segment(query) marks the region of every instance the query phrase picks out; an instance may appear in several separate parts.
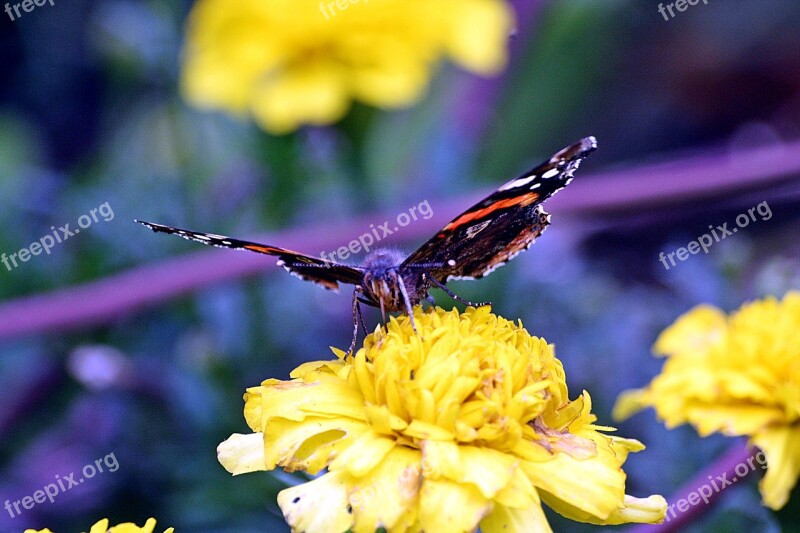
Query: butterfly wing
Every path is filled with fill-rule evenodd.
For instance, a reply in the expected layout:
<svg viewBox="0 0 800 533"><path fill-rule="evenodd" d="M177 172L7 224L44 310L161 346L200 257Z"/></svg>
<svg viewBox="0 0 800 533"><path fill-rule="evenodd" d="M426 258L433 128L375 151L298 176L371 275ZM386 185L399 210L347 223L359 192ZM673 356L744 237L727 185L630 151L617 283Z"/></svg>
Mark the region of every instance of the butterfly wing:
<svg viewBox="0 0 800 533"><path fill-rule="evenodd" d="M401 266L411 277L420 276L424 271L441 283L454 279L476 279L485 276L529 247L544 230L549 223L549 215L541 205L545 200L566 186L573 179L573 174L583 159L596 148L596 139L588 137L559 151L545 162L519 177L506 183L493 193L458 216L407 258Z"/></svg>
<svg viewBox="0 0 800 533"><path fill-rule="evenodd" d="M360 285L363 278L363 272L360 268L341 264L306 255L286 249L214 234L197 232L172 227L154 223L135 220L154 231L177 235L183 238L208 245L238 250L247 250L277 257L279 266L283 266L286 270L302 279L314 282L328 289L334 290L338 289L338 283L344 283Z"/></svg>

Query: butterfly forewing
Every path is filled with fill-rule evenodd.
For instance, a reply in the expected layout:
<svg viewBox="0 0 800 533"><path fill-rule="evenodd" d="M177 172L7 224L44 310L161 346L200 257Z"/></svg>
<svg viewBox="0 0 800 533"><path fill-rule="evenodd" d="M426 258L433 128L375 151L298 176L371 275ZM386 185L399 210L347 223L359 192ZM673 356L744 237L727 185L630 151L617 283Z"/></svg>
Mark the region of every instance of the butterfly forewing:
<svg viewBox="0 0 800 533"><path fill-rule="evenodd" d="M231 238L226 236L192 231L143 221L136 221L156 232L160 232L177 235L186 239L213 246L239 250L247 250L276 257L279 265L284 267L289 272L305 280L311 281L331 290L337 290L339 282L357 285L361 285L363 278L363 269L317 258L286 249L249 241Z"/></svg>
<svg viewBox="0 0 800 533"><path fill-rule="evenodd" d="M594 137L587 137L575 144L565 148L537 167L502 186L493 193L458 216L407 258L400 267L417 283L423 272L413 266L422 264L437 265L425 270L426 274L445 284L450 279L483 277L529 247L544 230L549 223L549 216L541 206L544 201L569 183L581 160L597 147Z"/></svg>

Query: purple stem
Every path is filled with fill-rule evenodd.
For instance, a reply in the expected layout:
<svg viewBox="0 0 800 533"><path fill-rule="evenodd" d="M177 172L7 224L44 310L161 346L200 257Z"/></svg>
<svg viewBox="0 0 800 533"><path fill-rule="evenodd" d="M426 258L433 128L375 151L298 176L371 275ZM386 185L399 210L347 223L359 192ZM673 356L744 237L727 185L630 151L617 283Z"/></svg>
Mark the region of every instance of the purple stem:
<svg viewBox="0 0 800 533"><path fill-rule="evenodd" d="M724 482L718 481L718 477L730 481L737 480L741 477L734 471L738 465L745 464L748 468L748 472L752 470L747 461L757 453L759 449L746 446L744 442L739 442L731 447L726 453L679 488L668 500L668 507L667 516L669 520L657 525L640 525L627 529L625 533L667 533L680 530L708 512L709 506L714 505L725 493L724 489L734 485L722 486ZM706 497L708 503L694 495L689 503L690 493L697 493L704 486L708 487L704 493L712 493ZM713 490L709 479L709 475L720 490ZM750 460L757 468L760 463ZM686 500L679 506L677 505L681 500ZM691 506L692 502L700 502ZM681 508L685 509L682 513Z"/></svg>
<svg viewBox="0 0 800 533"><path fill-rule="evenodd" d="M582 221L594 216L651 212L656 208L668 208L690 201L706 201L749 189L762 191L800 175L800 141L773 147L739 151L734 158L726 154L696 156L659 164L649 165L591 175L581 174L570 187L569 194L560 194L548 202L548 209L562 217L569 214ZM61 332L108 323L158 303L209 285L258 273L273 267L274 262L256 254L235 254L225 250L204 250L142 266L98 280L46 293L18 298L0 305L0 339L50 332ZM300 228L261 236L259 240L310 253L338 248L366 230L370 223L394 219L396 212L385 211L364 216L344 224ZM435 215L427 220L420 220L403 229L402 240L418 241L434 233L448 220L480 198L481 194L471 194L447 201L434 202ZM131 220L131 231L146 231L135 225Z"/></svg>

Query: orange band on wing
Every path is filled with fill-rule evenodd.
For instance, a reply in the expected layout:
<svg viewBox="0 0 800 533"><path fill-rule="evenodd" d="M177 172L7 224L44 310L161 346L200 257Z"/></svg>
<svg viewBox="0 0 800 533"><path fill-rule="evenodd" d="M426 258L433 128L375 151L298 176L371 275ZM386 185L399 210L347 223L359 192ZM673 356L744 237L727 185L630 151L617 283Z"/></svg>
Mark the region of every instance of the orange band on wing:
<svg viewBox="0 0 800 533"><path fill-rule="evenodd" d="M273 247L268 246L252 245L245 245L244 248L249 250L267 254L279 254L285 252L285 250Z"/></svg>
<svg viewBox="0 0 800 533"><path fill-rule="evenodd" d="M458 227L470 222L480 219L497 210L513 207L523 207L529 205L534 202L539 198L539 194L535 192L529 192L527 194L498 201L484 208L478 210L465 213L455 220L446 225L444 230L450 230Z"/></svg>

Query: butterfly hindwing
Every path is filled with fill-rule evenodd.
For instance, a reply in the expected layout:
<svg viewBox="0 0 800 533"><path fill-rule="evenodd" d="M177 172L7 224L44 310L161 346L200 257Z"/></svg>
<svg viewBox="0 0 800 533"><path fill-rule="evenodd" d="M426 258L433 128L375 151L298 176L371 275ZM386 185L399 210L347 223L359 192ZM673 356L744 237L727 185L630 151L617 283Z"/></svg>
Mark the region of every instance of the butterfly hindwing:
<svg viewBox="0 0 800 533"><path fill-rule="evenodd" d="M414 277L419 277L422 269L414 269L415 264L437 265L427 269L427 274L443 284L451 279L483 277L529 247L544 230L549 223L549 216L540 204L566 186L571 180L582 159L597 147L594 137L587 137L577 143L562 149L545 162L519 177L506 183L489 196L459 215L406 259L400 267Z"/></svg>
<svg viewBox="0 0 800 533"><path fill-rule="evenodd" d="M140 223L154 231L177 235L186 239L213 246L239 250L247 250L272 256L277 257L279 266L283 266L286 270L302 279L311 281L331 290L338 290L338 283L344 283L360 285L363 279L363 269L317 258L286 249L249 241L241 240L214 234L198 232L137 220Z"/></svg>

